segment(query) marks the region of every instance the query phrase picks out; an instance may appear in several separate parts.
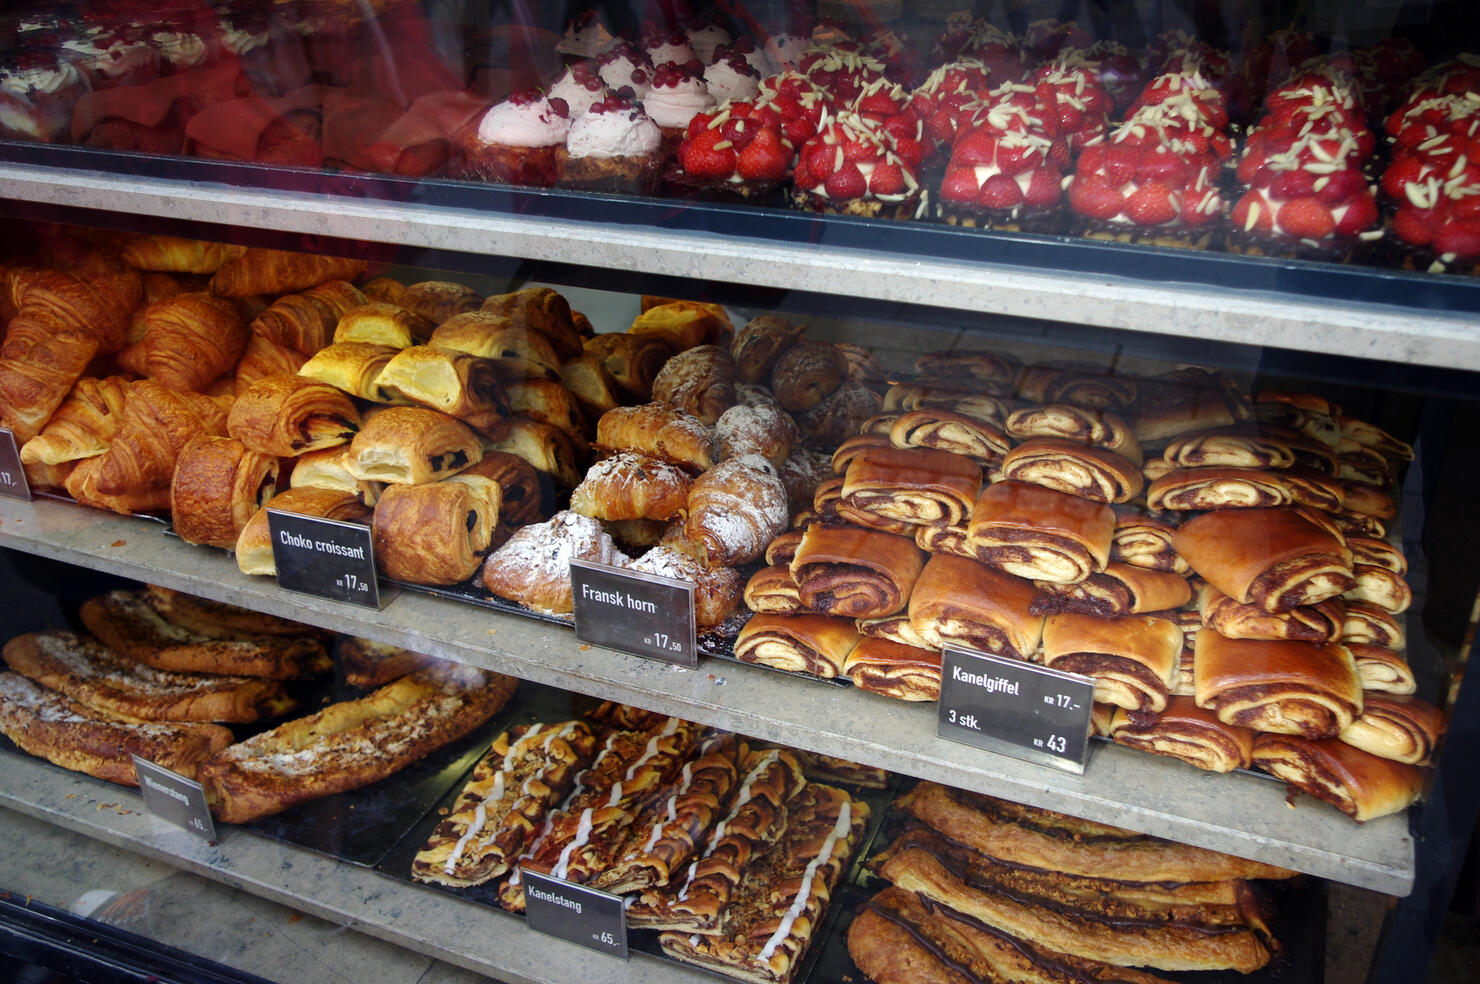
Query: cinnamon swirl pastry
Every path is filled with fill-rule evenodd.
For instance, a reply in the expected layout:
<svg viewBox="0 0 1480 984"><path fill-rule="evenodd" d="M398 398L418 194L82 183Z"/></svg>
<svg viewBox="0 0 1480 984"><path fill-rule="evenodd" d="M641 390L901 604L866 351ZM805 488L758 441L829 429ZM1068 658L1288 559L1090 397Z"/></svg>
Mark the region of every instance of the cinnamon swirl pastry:
<svg viewBox="0 0 1480 984"><path fill-rule="evenodd" d="M910 627L929 649L952 645L1025 660L1038 649L1043 629L1043 617L1030 611L1034 593L1031 583L973 560L939 553L930 557L909 599Z"/></svg>
<svg viewBox="0 0 1480 984"><path fill-rule="evenodd" d="M897 448L931 448L969 458L981 464L991 464L999 461L1009 452L1011 445L1004 432L990 423L962 414L938 408L904 411L894 420L889 433L889 441Z"/></svg>
<svg viewBox="0 0 1480 984"><path fill-rule="evenodd" d="M742 628L734 643L735 657L743 662L757 663L793 672L805 673L824 678L834 678L841 675L844 661L861 637L851 619L818 614L790 615L756 614Z"/></svg>
<svg viewBox="0 0 1480 984"><path fill-rule="evenodd" d="M867 619L856 619L856 627L862 636L890 641L914 648L926 649L935 648L932 643L914 629L907 612L894 615Z"/></svg>
<svg viewBox="0 0 1480 984"><path fill-rule="evenodd" d="M778 563L761 569L751 576L744 589L744 598L747 606L752 612L776 614L802 614L810 611L807 605L801 601L798 587L791 575L789 565Z"/></svg>
<svg viewBox="0 0 1480 984"><path fill-rule="evenodd" d="M1123 503L1135 498L1142 490L1144 477L1134 462L1113 452L1061 438L1041 437L1028 439L1008 453L1002 462L1001 473L1005 480L1025 481L1101 503Z"/></svg>
<svg viewBox="0 0 1480 984"><path fill-rule="evenodd" d="M1346 494L1342 483L1327 474L1303 464L1295 464L1278 473L1293 503L1328 512L1336 512L1342 509Z"/></svg>
<svg viewBox="0 0 1480 984"><path fill-rule="evenodd" d="M969 541L968 528L965 524L950 526L914 526L913 531L917 545L929 553L940 553L975 559L976 554Z"/></svg>
<svg viewBox="0 0 1480 984"><path fill-rule="evenodd" d="M1394 615L1405 612L1412 603L1412 592L1403 576L1384 566L1357 562L1353 567L1355 585L1341 596L1349 601L1373 604Z"/></svg>
<svg viewBox="0 0 1480 984"><path fill-rule="evenodd" d="M1347 416L1337 415L1342 438L1373 449L1390 458L1402 461L1413 461L1414 453L1413 446L1395 437L1376 425Z"/></svg>
<svg viewBox="0 0 1480 984"><path fill-rule="evenodd" d="M897 414L915 410L930 409L945 410L1000 427L1008 416L1008 406L1001 393L989 386L949 382L937 385L922 382L893 384L884 394L882 408L885 412Z"/></svg>
<svg viewBox="0 0 1480 984"><path fill-rule="evenodd" d="M1408 571L1407 559L1401 550L1384 540L1358 536L1348 536L1345 543L1353 556L1354 564L1362 564L1379 566L1399 575L1406 575Z"/></svg>
<svg viewBox="0 0 1480 984"><path fill-rule="evenodd" d="M1082 407L1063 403L1051 403L1016 409L1006 419L1005 428L1008 434L1021 441L1037 437L1059 438L1101 448L1122 456L1139 466L1143 459L1141 447L1130 427L1123 418L1106 410Z"/></svg>
<svg viewBox="0 0 1480 984"><path fill-rule="evenodd" d="M1298 606L1313 605L1351 589L1355 582L1348 552L1340 535L1317 515L1296 508L1218 510L1197 516L1180 526L1173 539L1175 549L1202 578L1238 602L1257 604L1267 612L1284 613Z"/></svg>
<svg viewBox="0 0 1480 984"><path fill-rule="evenodd" d="M1137 393L1137 381L1131 377L1116 374L1106 367L1095 363L1079 361L1048 361L1029 365L1020 373L1016 384L1018 398L1029 403L1065 403L1098 409L1122 410L1134 403Z"/></svg>
<svg viewBox="0 0 1480 984"><path fill-rule="evenodd" d="M1150 570L1169 572L1185 576L1192 570L1175 550L1172 543L1176 527L1162 519L1154 518L1131 508L1116 510L1116 522L1111 545L1110 560Z"/></svg>
<svg viewBox="0 0 1480 984"><path fill-rule="evenodd" d="M1198 608L1204 625L1227 637L1236 639L1289 640L1317 643L1327 643L1341 641L1345 622L1345 606L1340 599L1328 599L1312 606L1298 606L1285 613L1268 613L1260 606L1237 602L1211 585L1204 584L1198 594Z"/></svg>
<svg viewBox="0 0 1480 984"><path fill-rule="evenodd" d="M1031 609L1038 614L1075 613L1111 616L1165 611L1182 607L1193 597L1186 578L1176 574L1150 570L1112 562L1104 572L1093 574L1083 581L1068 585L1040 582Z"/></svg>
<svg viewBox="0 0 1480 984"><path fill-rule="evenodd" d="M841 442L830 457L832 472L837 475L845 475L848 467L854 459L866 450L894 447L886 432L884 433L863 433L854 435Z"/></svg>
<svg viewBox="0 0 1480 984"><path fill-rule="evenodd" d="M1213 467L1225 467L1259 469L1286 469L1295 463L1295 454L1287 444L1272 436L1255 431L1237 428L1223 428L1182 435L1174 438L1163 451L1162 459L1179 469Z"/></svg>
<svg viewBox="0 0 1480 984"><path fill-rule="evenodd" d="M814 524L807 528L790 566L802 602L814 612L850 618L865 618L891 615L904 609L925 563L925 556L910 538L874 531Z"/></svg>
<svg viewBox="0 0 1480 984"><path fill-rule="evenodd" d="M1147 489L1147 506L1153 510L1190 510L1265 509L1289 504L1292 500L1288 487L1279 473L1256 469L1225 467L1178 468L1154 480Z"/></svg>
<svg viewBox="0 0 1480 984"><path fill-rule="evenodd" d="M1444 727L1444 714L1433 705L1414 697L1371 693L1365 694L1362 713L1339 734L1341 741L1383 758L1415 765L1425 765L1429 763Z"/></svg>
<svg viewBox="0 0 1480 984"><path fill-rule="evenodd" d="M1114 618L1075 614L1048 615L1043 628L1043 657L1047 667L1095 677L1095 700L1135 711L1164 711L1178 670L1184 634L1174 621L1156 616L1137 615Z"/></svg>
<svg viewBox="0 0 1480 984"><path fill-rule="evenodd" d="M934 701L939 699L941 671L941 653L933 649L915 647L876 637L863 637L844 660L843 671L859 689L898 699L913 701Z"/></svg>
<svg viewBox="0 0 1480 984"><path fill-rule="evenodd" d="M1143 444L1157 444L1184 433L1228 427L1251 417L1252 411L1236 383L1223 373L1194 367L1188 367L1152 377L1144 377L1139 381L1137 398L1131 420L1134 433Z"/></svg>
<svg viewBox="0 0 1480 984"><path fill-rule="evenodd" d="M1404 655L1399 651L1379 645L1351 642L1346 642L1346 648L1351 652L1364 693L1372 691L1402 695L1414 694L1416 690L1416 680Z"/></svg>
<svg viewBox="0 0 1480 984"><path fill-rule="evenodd" d="M989 384L999 388L1004 392L1011 392L1022 367L1022 361L1012 354L977 350L951 349L926 353L916 358L915 369L924 381L945 382L958 380L980 384Z"/></svg>
<svg viewBox="0 0 1480 984"><path fill-rule="evenodd" d="M1354 644L1370 644L1394 650L1403 650L1406 645L1405 633L1394 615L1379 607L1365 602L1346 602L1340 639L1350 647Z"/></svg>
<svg viewBox="0 0 1480 984"><path fill-rule="evenodd" d="M1010 573L1034 580L1075 583L1104 568L1108 562L1115 521L1114 512L1106 505L1026 482L1004 481L986 487L973 506L967 537L980 560Z"/></svg>
<svg viewBox="0 0 1480 984"><path fill-rule="evenodd" d="M1163 712L1150 714L1116 708L1109 725L1109 737L1116 743L1150 753L1179 759L1205 771L1226 772L1250 767L1255 734L1251 729L1221 722L1210 710L1199 707L1190 696L1171 696Z"/></svg>
<svg viewBox="0 0 1480 984"><path fill-rule="evenodd" d="M1231 640L1208 628L1198 632L1195 643L1195 695L1198 705L1215 711L1220 720L1270 733L1298 735L1313 739L1336 737L1361 711L1363 704L1362 686L1352 653L1343 645L1282 641Z"/></svg>
<svg viewBox="0 0 1480 984"><path fill-rule="evenodd" d="M1416 766L1384 759L1339 740L1316 741L1287 735L1261 734L1255 740L1254 765L1314 797L1332 804L1359 823L1404 810L1418 798L1424 784L1424 770Z"/></svg>
<svg viewBox="0 0 1480 984"><path fill-rule="evenodd" d="M981 489L981 468L970 458L945 451L919 447L866 448L849 462L842 487L843 502L853 508L914 525L953 526L965 522Z"/></svg>

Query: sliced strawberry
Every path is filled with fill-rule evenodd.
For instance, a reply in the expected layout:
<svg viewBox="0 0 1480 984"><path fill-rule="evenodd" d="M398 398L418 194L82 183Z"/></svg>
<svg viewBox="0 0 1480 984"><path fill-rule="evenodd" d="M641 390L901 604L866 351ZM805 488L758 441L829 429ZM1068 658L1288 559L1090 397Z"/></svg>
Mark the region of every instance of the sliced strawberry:
<svg viewBox="0 0 1480 984"><path fill-rule="evenodd" d="M977 196L977 203L985 207L1003 209L1015 207L1023 202L1023 194L1016 181L1004 174L998 174L990 177L984 182Z"/></svg>
<svg viewBox="0 0 1480 984"><path fill-rule="evenodd" d="M898 164L884 163L875 166L868 179L869 192L876 196L902 194L905 190L905 183L902 169Z"/></svg>
<svg viewBox="0 0 1480 984"><path fill-rule="evenodd" d="M785 177L791 158L789 150L783 146L778 130L768 127L759 129L741 152L737 160L737 170L741 177L750 181L777 181Z"/></svg>
<svg viewBox="0 0 1480 984"><path fill-rule="evenodd" d="M1434 251L1442 256L1452 254L1458 259L1468 260L1480 256L1480 220L1468 220L1464 221L1452 221L1444 226L1435 239L1432 247Z"/></svg>
<svg viewBox="0 0 1480 984"><path fill-rule="evenodd" d="M1166 224L1175 220L1178 214L1178 208L1173 202L1173 189L1168 185L1158 182L1149 182L1131 193L1126 202L1124 210L1127 216L1138 225L1151 226Z"/></svg>
<svg viewBox="0 0 1480 984"><path fill-rule="evenodd" d="M863 197L867 192L867 183L856 164L845 163L843 169L827 177L824 183L825 191L831 199L850 199Z"/></svg>
<svg viewBox="0 0 1480 984"><path fill-rule="evenodd" d="M1397 212L1393 220L1393 231L1402 241L1415 246L1424 246L1434 241L1439 230L1440 220L1435 210L1404 207Z"/></svg>
<svg viewBox="0 0 1480 984"><path fill-rule="evenodd" d="M1069 189L1071 207L1078 213L1092 218L1109 219L1119 214L1124 203L1117 185L1103 175L1092 173L1081 173L1076 175Z"/></svg>
<svg viewBox="0 0 1480 984"><path fill-rule="evenodd" d="M1273 235L1273 210L1261 192L1257 190L1251 190L1241 197L1232 210L1232 226L1235 230L1266 237Z"/></svg>
<svg viewBox="0 0 1480 984"><path fill-rule="evenodd" d="M1027 204L1035 206L1049 206L1057 203L1062 194L1060 173L1051 167L1043 167L1033 172L1028 187L1024 193L1024 199Z"/></svg>
<svg viewBox="0 0 1480 984"><path fill-rule="evenodd" d="M1337 223L1335 232L1339 235L1348 237L1355 236L1371 228L1378 222L1378 212L1375 201L1369 194L1359 193L1344 202L1345 211Z"/></svg>
<svg viewBox="0 0 1480 984"><path fill-rule="evenodd" d="M1313 197L1300 197L1285 202L1279 207L1278 216L1279 224L1284 233L1295 238L1321 240L1331 235L1335 229L1336 223L1328 206Z"/></svg>
<svg viewBox="0 0 1480 984"><path fill-rule="evenodd" d="M973 168L969 166L949 165L942 180L940 194L944 200L956 202L971 202L975 200L978 190L978 185Z"/></svg>

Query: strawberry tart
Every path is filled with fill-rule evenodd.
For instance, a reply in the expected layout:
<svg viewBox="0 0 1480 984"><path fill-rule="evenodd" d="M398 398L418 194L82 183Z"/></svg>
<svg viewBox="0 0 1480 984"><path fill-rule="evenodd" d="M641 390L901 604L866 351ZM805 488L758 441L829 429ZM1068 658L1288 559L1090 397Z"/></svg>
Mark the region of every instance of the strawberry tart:
<svg viewBox="0 0 1480 984"><path fill-rule="evenodd" d="M757 201L761 201L776 191L790 174L794 157L794 146L783 133L781 116L775 109L750 102L740 101L725 104L713 111L698 114L692 120L665 177L667 186L677 194Z"/></svg>
<svg viewBox="0 0 1480 984"><path fill-rule="evenodd" d="M1079 233L1089 238L1129 243L1202 249L1212 246L1224 208L1219 189L1220 158L1205 143L1152 123L1128 121L1106 136L1091 141L1082 149L1069 190L1069 203L1077 221Z"/></svg>
<svg viewBox="0 0 1480 984"><path fill-rule="evenodd" d="M916 217L922 203L922 192L914 166L898 154L886 131L855 114L843 112L829 120L800 150L793 177L793 204L802 210L849 215L903 219Z"/></svg>

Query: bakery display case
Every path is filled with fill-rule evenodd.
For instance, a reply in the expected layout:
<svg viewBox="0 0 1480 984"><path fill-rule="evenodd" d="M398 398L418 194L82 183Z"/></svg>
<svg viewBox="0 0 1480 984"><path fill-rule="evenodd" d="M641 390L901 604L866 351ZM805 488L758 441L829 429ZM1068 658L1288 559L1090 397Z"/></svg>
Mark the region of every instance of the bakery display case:
<svg viewBox="0 0 1480 984"><path fill-rule="evenodd" d="M332 279L387 282L457 284L478 304L528 288L553 288L597 336L626 333L656 298L716 304L734 330L768 315L805 328L808 343L862 352L882 401L893 387L934 384L980 353L1059 376L1059 398L1016 377L997 398L1000 449L978 463L1032 470L1001 453L1038 433L1007 428L1010 411L1064 403L1149 420L1144 404L1075 400L1067 386L1145 387L1194 366L1227 383L1238 406L1320 404L1413 448L1412 462L1378 459L1398 519L1368 536L1398 546L1413 600L1402 620L1414 690L1449 716L1419 804L1357 825L1337 810L1254 771L1222 776L1114 743L1095 743L1083 777L938 737L935 703L897 701L736 661L728 634L691 671L580 643L566 625L516 612L474 575L494 546L486 539L442 574L425 573L425 543L402 555L378 611L286 591L221 550L238 542L173 518L171 527L43 496L28 502L0 498L0 543L10 549L16 632L35 629L47 595L81 602L67 571L96 572L178 590L585 695L1207 849L1396 897L1371 973L1382 981L1428 957L1478 811L1472 771L1476 693L1462 684L1478 582L1467 553L1477 531L1469 508L1480 295L1460 250L1417 266L1399 251L1325 242L1288 251L1226 234L1242 197L1269 186L1235 174L1232 146L1220 185L1228 211L1213 249L1184 250L1187 236L1096 235L1093 222L1016 225L988 205L890 220L866 211L832 215L788 206L785 191L737 202L666 173L660 184L534 187L489 146L463 148L455 131L394 143L403 111L359 105L360 119L384 119L390 166L330 153L329 96L312 105L273 103L255 147L228 154L206 110L183 146L21 138L0 143L8 264L42 255L53 268L152 234L349 260L308 283L272 287L286 297ZM218 842L206 845L138 811L99 808L125 795L17 755L4 756L0 797L10 809L504 980L569 981L587 974L592 956L422 886L223 824ZM470 3L461 18L404 20L414 5L386 5L377 23L443 28L454 22L471 100L421 103L469 119L507 101L516 74L560 78L560 23L508 25ZM1459 54L1469 38L1432 29L1449 7L1411 25L1405 8L1382 22L1309 20L1319 53L1361 48L1371 60L1393 24L1437 65ZM1399 163L1391 130L1363 171L1390 241L1404 205L1379 197L1381 175ZM680 966L639 958L609 970L621 980L691 979ZM206 358L140 350L150 379L198 370ZM872 13L939 42L952 27L910 7L901 17ZM559 462L539 470L568 492L591 476L578 442L563 477ZM1243 90L1242 127L1230 122L1224 134L1245 145L1261 105ZM726 23L732 36L793 12L751 10ZM841 433L814 442L830 452L864 422L844 415ZM1224 41L1246 65L1255 63L1252 41ZM1290 13L1265 4L1260 25L1284 24ZM301 447L273 452L256 484ZM1173 435L1138 440L1157 460ZM355 415L384 399L355 390ZM844 5L854 31L869 5ZM171 514L165 500L126 511ZM1164 477L1131 469L1137 487ZM1286 34L1278 58L1305 42ZM116 96L87 102L120 113ZM433 29L423 48L447 51ZM367 43L350 30L335 45ZM172 77L157 66L152 92ZM568 41L594 22L575 19ZM237 105L214 125L242 119ZM748 579L761 557L739 562ZM981 51L991 33L970 31Z"/></svg>

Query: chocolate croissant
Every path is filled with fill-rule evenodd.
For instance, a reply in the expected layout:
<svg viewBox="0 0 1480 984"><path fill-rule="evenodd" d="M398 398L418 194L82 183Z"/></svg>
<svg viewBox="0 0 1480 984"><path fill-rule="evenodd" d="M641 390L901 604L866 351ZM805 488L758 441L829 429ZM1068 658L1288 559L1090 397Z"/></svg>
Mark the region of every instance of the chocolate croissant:
<svg viewBox="0 0 1480 984"><path fill-rule="evenodd" d="M384 366L375 382L380 402L407 402L426 407L456 418L487 438L498 439L504 432L511 407L492 361L468 354L427 345L410 347L396 352Z"/></svg>
<svg viewBox="0 0 1480 984"><path fill-rule="evenodd" d="M296 375L279 375L260 380L238 394L227 420L227 432L250 449L261 454L288 457L348 443L359 429L360 415L353 402L341 391L333 386Z"/></svg>
<svg viewBox="0 0 1480 984"><path fill-rule="evenodd" d="M276 491L280 463L275 456L255 452L231 437L198 436L187 443L179 453L170 488L171 513L174 531L184 541L232 549L249 520Z"/></svg>
<svg viewBox="0 0 1480 984"><path fill-rule="evenodd" d="M377 384L383 369L400 350L389 346L360 342L344 342L326 346L300 367L298 374L307 378L328 384L350 395L374 402L390 402Z"/></svg>
<svg viewBox="0 0 1480 984"><path fill-rule="evenodd" d="M366 421L351 443L345 459L345 466L357 479L395 484L426 484L449 476L482 459L483 447L477 436L463 423L438 411L421 407L391 407L380 411Z"/></svg>
<svg viewBox="0 0 1480 984"><path fill-rule="evenodd" d="M447 585L464 581L476 574L488 549L498 513L498 485L485 479L476 485L454 479L418 485L389 485L377 501L371 523L377 569L388 577L420 584Z"/></svg>
<svg viewBox="0 0 1480 984"><path fill-rule="evenodd" d="M307 356L293 349L271 342L259 335L252 334L237 365L233 384L234 390L238 395L259 380L270 376L295 375L308 360Z"/></svg>
<svg viewBox="0 0 1480 984"><path fill-rule="evenodd" d="M581 474L577 468L578 458L584 458L585 448L578 445L569 433L551 425L517 416L509 417L507 431L502 438L485 442L485 449L510 453L522 459L562 488L572 488L579 483Z"/></svg>
<svg viewBox="0 0 1480 984"><path fill-rule="evenodd" d="M654 381L672 354L672 350L660 339L650 336L619 333L604 333L583 342L585 354L600 359L604 367L633 402L643 403L651 400Z"/></svg>
<svg viewBox="0 0 1480 984"><path fill-rule="evenodd" d="M343 312L334 327L332 340L335 344L353 342L376 344L401 349L430 338L436 326L428 319L397 304L381 301L368 301Z"/></svg>

